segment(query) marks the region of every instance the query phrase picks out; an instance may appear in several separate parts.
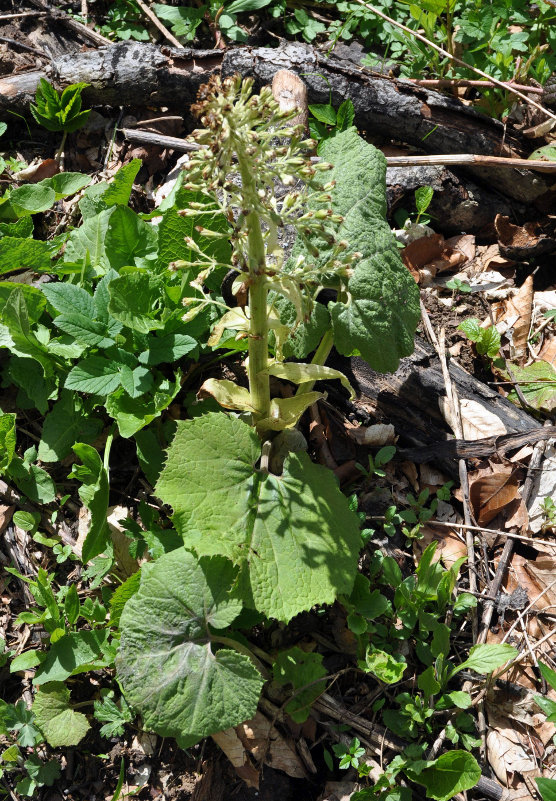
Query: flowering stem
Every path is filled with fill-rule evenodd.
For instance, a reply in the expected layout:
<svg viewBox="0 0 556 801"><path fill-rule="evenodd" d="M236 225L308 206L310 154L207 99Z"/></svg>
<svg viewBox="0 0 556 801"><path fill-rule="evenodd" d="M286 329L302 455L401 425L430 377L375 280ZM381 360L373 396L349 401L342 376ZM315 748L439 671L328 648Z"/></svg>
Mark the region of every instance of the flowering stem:
<svg viewBox="0 0 556 801"><path fill-rule="evenodd" d="M246 217L248 236L249 304L250 323L249 328L249 361L248 372L251 403L255 410L254 415L254 423L269 417L270 403L270 387L269 376L265 371L268 365L268 314L267 307L268 285L265 273L266 262L264 241L259 217L255 211L251 211ZM257 190L253 174L253 163L239 151L238 162L240 166L245 206L250 209L256 206L256 194Z"/></svg>

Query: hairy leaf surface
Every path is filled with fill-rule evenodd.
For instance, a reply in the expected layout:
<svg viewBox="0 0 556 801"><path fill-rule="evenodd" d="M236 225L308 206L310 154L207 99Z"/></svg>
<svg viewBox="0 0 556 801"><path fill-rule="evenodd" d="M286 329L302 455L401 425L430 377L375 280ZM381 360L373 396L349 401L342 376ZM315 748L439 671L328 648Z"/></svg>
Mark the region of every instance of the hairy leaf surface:
<svg viewBox="0 0 556 801"><path fill-rule="evenodd" d="M348 300L342 300L328 305L334 332L334 344L340 352L346 355L360 354L374 369L384 372L397 370L400 358L413 352L413 336L419 317L419 295L417 286L402 262L386 218L385 181L386 160L378 150L358 136L355 128L349 128L323 143L318 153L335 168L324 175L323 182L335 180L332 204L333 210L345 218L338 231L338 238L348 241L351 251L361 253L347 282ZM294 354L300 358L308 354L304 344L314 346L315 327L312 323L298 327L297 341L289 343ZM331 248L324 240L316 239L312 242L319 250L319 263L322 268L331 255ZM305 247L298 241L292 255L305 254ZM290 355L288 348L283 353Z"/></svg>
<svg viewBox="0 0 556 801"><path fill-rule="evenodd" d="M120 619L121 645L116 662L120 681L127 701L141 713L145 727L165 736L175 736L182 745L191 744L210 734L238 724L255 714L263 679L248 657L228 648L217 650L211 644L211 629L222 629L229 625L241 611L242 602L229 596L236 571L228 560L218 557L199 561L191 552L181 548L161 556L156 562L143 565L139 591L127 601Z"/></svg>
<svg viewBox="0 0 556 801"><path fill-rule="evenodd" d="M285 461L283 474L278 477L255 468L260 455L260 440L247 424L222 414L212 413L189 421L179 422L176 435L168 453L168 459L157 485L157 496L174 508L174 524L186 543L200 555L222 554L242 567L242 577L251 591L256 609L269 616L287 621L300 612L320 603L332 603L338 594L351 592L360 542L358 521L338 487L334 476L322 466L313 464L305 453L292 454Z"/></svg>

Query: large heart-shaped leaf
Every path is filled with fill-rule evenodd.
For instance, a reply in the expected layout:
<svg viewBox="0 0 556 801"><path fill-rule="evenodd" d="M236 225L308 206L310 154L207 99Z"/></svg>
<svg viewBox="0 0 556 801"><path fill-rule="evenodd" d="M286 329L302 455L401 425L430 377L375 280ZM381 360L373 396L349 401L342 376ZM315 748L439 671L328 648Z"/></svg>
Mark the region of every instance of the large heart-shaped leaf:
<svg viewBox="0 0 556 801"><path fill-rule="evenodd" d="M242 603L229 595L237 571L228 560L219 557L199 560L189 550L179 548L142 567L140 589L125 605L120 621L122 634L120 651L116 661L119 676L127 701L141 713L145 727L165 736L173 736L185 747L213 733L236 725L252 717L256 710L263 679L248 656L228 648L217 650L211 645L211 629L222 629L229 625L241 611Z"/></svg>
<svg viewBox="0 0 556 801"><path fill-rule="evenodd" d="M186 543L200 555L223 555L242 567L242 580L248 583L255 607L268 616L286 621L317 604L332 603L339 594L349 594L353 584L360 540L358 519L350 509L331 472L311 462L306 453L291 454L285 461L283 475L277 476L255 468L260 455L260 441L249 425L223 414L213 413L188 421L180 421L156 490L158 496L174 508L174 524Z"/></svg>
<svg viewBox="0 0 556 801"><path fill-rule="evenodd" d="M386 161L381 152L358 136L355 128L350 128L323 143L319 152L323 159L335 165L332 171L323 174L323 182L333 180L335 184L332 203L333 210L344 217L337 233L337 239L348 241L350 251L361 254L347 283L347 298L328 304L336 348L344 355L360 354L374 369L384 372L397 370L400 358L413 352L413 336L420 316L418 287L401 260L396 244L386 219L386 204L385 185ZM317 305L319 318L300 325L284 350L285 356L303 357L316 346L316 339L324 333L323 312ZM323 238L312 242L319 250L319 265L323 268L332 255L332 247ZM284 323L293 323L295 316L292 305L279 301L281 318ZM288 267L302 254L313 261L302 241L297 240ZM310 205L317 208L323 204L313 199Z"/></svg>

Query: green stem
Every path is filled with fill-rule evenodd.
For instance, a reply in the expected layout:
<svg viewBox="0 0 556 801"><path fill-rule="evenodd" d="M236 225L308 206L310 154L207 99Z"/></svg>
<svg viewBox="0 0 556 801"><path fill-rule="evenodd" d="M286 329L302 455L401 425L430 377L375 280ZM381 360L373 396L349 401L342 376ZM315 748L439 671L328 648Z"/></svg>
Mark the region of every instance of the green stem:
<svg viewBox="0 0 556 801"><path fill-rule="evenodd" d="M263 372L268 368L268 335L267 302L268 289L266 279L264 275L253 279L249 289L249 309L250 315L249 338L249 364L248 373L251 402L255 410L255 422L269 417L270 397L269 375Z"/></svg>
<svg viewBox="0 0 556 801"><path fill-rule="evenodd" d="M264 242L259 215L252 210L246 217L248 236L249 304L250 325L249 330L249 362L248 373L251 402L255 410L254 415L255 423L269 416L270 402L270 384L269 375L265 372L268 365L268 314L267 307L268 285L265 273L266 259ZM255 208L257 204L257 189L253 173L253 166L249 159L238 151L238 161L240 166L245 205L248 208Z"/></svg>
<svg viewBox="0 0 556 801"><path fill-rule="evenodd" d="M61 143L56 153L54 158L57 163L60 163L64 149L67 137L67 131L64 131L63 134L62 138Z"/></svg>
<svg viewBox="0 0 556 801"><path fill-rule="evenodd" d="M108 475L109 472L109 462L110 452L114 437L114 433L116 424L114 423L111 428L108 434L106 442L105 447L103 458L103 466Z"/></svg>
<svg viewBox="0 0 556 801"><path fill-rule="evenodd" d="M324 335L318 347L317 348L311 361L312 364L324 365L332 349L334 342L332 327ZM316 381L310 381L299 385L296 394L299 395L312 391Z"/></svg>

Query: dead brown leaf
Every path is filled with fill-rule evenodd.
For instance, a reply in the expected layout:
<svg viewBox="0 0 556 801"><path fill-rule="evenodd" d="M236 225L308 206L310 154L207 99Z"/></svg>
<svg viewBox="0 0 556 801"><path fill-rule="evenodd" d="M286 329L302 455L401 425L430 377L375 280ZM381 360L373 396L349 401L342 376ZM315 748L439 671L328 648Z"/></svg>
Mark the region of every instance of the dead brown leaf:
<svg viewBox="0 0 556 801"><path fill-rule="evenodd" d="M529 523L529 516L527 508L521 497L517 496L505 509L507 518L504 524L505 529L518 528L523 533L526 531Z"/></svg>
<svg viewBox="0 0 556 801"><path fill-rule="evenodd" d="M550 252L554 249L555 242L554 237L554 221L549 218L527 222L523 225L515 225L509 221L509 217L499 214L495 218L494 222L501 253L511 259L522 260Z"/></svg>
<svg viewBox="0 0 556 801"><path fill-rule="evenodd" d="M394 426L391 424L374 424L368 427L362 426L355 426L347 421L346 426L347 434L356 442L361 445L376 448L380 448L386 445L395 443L396 439Z"/></svg>
<svg viewBox="0 0 556 801"><path fill-rule="evenodd" d="M518 780L517 773L527 772L536 768L536 764L532 757L528 755L520 742L519 737L514 728L509 727L501 729L491 730L487 736L487 746L488 760L498 779L506 787L516 786Z"/></svg>
<svg viewBox="0 0 556 801"><path fill-rule="evenodd" d="M477 248L476 247L475 236L471 234L461 234L451 237L446 240L446 245L455 251L459 251L465 258L466 261L472 261L475 257Z"/></svg>
<svg viewBox="0 0 556 801"><path fill-rule="evenodd" d="M510 466L495 465L492 473L485 475L478 476L474 479L470 473L470 498L475 518L479 525L486 525L491 521L517 496L518 486L517 472Z"/></svg>
<svg viewBox="0 0 556 801"><path fill-rule="evenodd" d="M533 275L529 275L516 294L508 300L508 306L506 314L517 314L517 319L513 327L513 344L515 351L515 358L518 363L523 364L527 357L527 342L530 330L533 306Z"/></svg>
<svg viewBox="0 0 556 801"><path fill-rule="evenodd" d="M275 769L283 771L292 778L307 778L307 773L298 755L292 742L287 741L261 712L257 711L254 718L234 728L245 749L259 762L263 762Z"/></svg>
<svg viewBox="0 0 556 801"><path fill-rule="evenodd" d="M215 741L228 757L238 774L250 787L258 788L260 773L253 763L260 766L266 764L277 770L281 770L293 778L307 778L307 772L292 743L280 734L280 733L262 713L258 711L252 719L233 728L211 735Z"/></svg>
<svg viewBox="0 0 556 801"><path fill-rule="evenodd" d="M432 276L444 272L456 270L461 267L467 262L467 258L465 254L459 250L449 247L446 244L439 258L434 259L426 265Z"/></svg>
<svg viewBox="0 0 556 801"><path fill-rule="evenodd" d="M60 172L60 164L53 159L46 159L46 160L30 165L17 173L16 177L18 182L36 183L44 179L50 178L56 175Z"/></svg>
<svg viewBox="0 0 556 801"><path fill-rule="evenodd" d="M556 367L556 337L552 336L544 340L542 347L538 355L540 359L549 363Z"/></svg>
<svg viewBox="0 0 556 801"><path fill-rule="evenodd" d="M461 398L460 403L461 419L464 439L470 440L474 440L496 435L502 435L508 433L506 428L498 416L491 411L484 405L479 402L472 399ZM445 398L439 398L439 404L446 419L454 431L453 410Z"/></svg>
<svg viewBox="0 0 556 801"><path fill-rule="evenodd" d="M556 726L552 723L546 721L546 716L540 709L535 700L536 693L536 681L533 688L525 687L522 683L513 682L508 685L490 687L487 693L486 706L489 724L493 728L518 728L521 743L526 747L532 746L537 756L542 757L545 746L549 743L556 732ZM556 693L552 690L550 697L556 700Z"/></svg>
<svg viewBox="0 0 556 801"><path fill-rule="evenodd" d="M5 530L11 521L13 515L16 509L16 506L0 505L0 534L3 534Z"/></svg>
<svg viewBox="0 0 556 801"><path fill-rule="evenodd" d="M115 506L108 509L107 523L110 531L110 534L114 549L114 555L117 565L126 579L139 569L139 562L130 555L129 547L132 543L131 539L125 532L125 530L119 521L130 517L130 510L123 506Z"/></svg>
<svg viewBox="0 0 556 801"><path fill-rule="evenodd" d="M530 611L526 616L527 635L532 639L537 639L543 637L547 630L538 614L539 611L548 610L556 608L556 558L555 553L550 553L546 550L537 555L535 560L522 556L518 553L514 553L504 583L504 587L509 594L513 593L518 587L526 591L530 602L534 602ZM541 654L538 651L536 656L540 658ZM498 560L494 559L495 567Z"/></svg>
<svg viewBox="0 0 556 801"><path fill-rule="evenodd" d="M213 733L212 738L226 755L232 764L240 778L250 787L258 790L259 786L260 772L252 765L247 752L234 727L214 734Z"/></svg>
<svg viewBox="0 0 556 801"><path fill-rule="evenodd" d="M477 249L478 260L482 265L483 270L488 270L505 268L513 266L514 262L501 254L499 244L490 244L492 245L479 246Z"/></svg>
<svg viewBox="0 0 556 801"><path fill-rule="evenodd" d="M465 542L462 541L455 531L447 527L439 528L434 528L434 524L426 524L422 530L422 538L418 540L414 540L414 555L417 561L421 558L422 554L428 545L433 542L437 542L438 544L433 560L434 562L441 560L448 570L459 558L467 557L467 548Z"/></svg>
<svg viewBox="0 0 556 801"><path fill-rule="evenodd" d="M441 256L444 248L444 237L440 234L434 234L430 236L421 237L408 244L401 252L402 260L418 283L420 279L420 271L423 267Z"/></svg>
<svg viewBox="0 0 556 801"><path fill-rule="evenodd" d="M340 782L330 781L326 783L323 793L317 801L349 801L353 793L358 790L360 785L352 781L344 781Z"/></svg>

